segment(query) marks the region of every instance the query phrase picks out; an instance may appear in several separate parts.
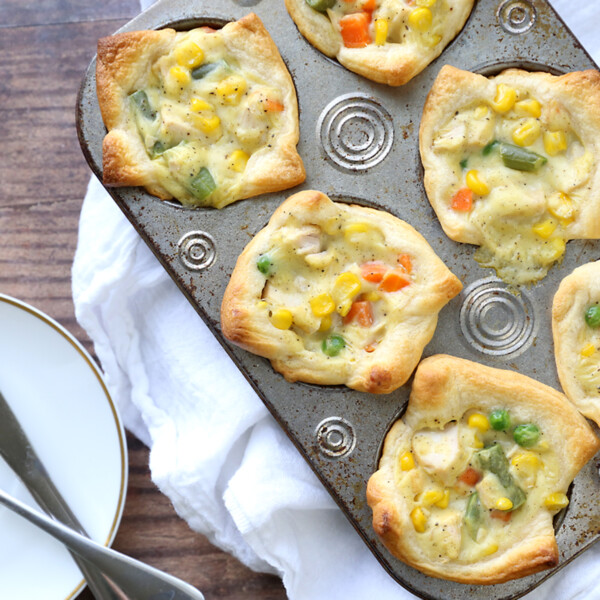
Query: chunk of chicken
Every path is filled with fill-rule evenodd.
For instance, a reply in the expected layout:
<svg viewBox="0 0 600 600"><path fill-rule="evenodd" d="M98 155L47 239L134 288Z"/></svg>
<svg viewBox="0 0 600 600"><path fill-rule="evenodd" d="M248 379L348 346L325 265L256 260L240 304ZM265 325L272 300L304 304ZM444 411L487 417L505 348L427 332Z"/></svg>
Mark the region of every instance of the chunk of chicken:
<svg viewBox="0 0 600 600"><path fill-rule="evenodd" d="M461 447L459 439L459 427L457 423L450 423L440 430L421 430L414 435L412 441L412 449L417 461L424 470L447 485L452 484L467 465L469 457L465 449Z"/></svg>
<svg viewBox="0 0 600 600"><path fill-rule="evenodd" d="M434 513L430 519L431 527L428 529L427 534L429 543L428 548L432 556L443 562L453 559L455 559L459 556L461 545L462 521L462 516L459 511L452 509L447 509Z"/></svg>

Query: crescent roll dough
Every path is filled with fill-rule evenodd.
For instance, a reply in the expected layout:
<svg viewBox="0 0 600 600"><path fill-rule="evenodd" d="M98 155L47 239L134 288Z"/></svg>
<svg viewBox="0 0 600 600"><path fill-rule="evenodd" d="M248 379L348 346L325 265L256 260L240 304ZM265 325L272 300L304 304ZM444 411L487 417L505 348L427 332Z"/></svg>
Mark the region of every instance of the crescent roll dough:
<svg viewBox="0 0 600 600"><path fill-rule="evenodd" d="M436 58L463 27L472 9L474 0L419 0L415 3L410 0L286 0L286 7L301 32L312 45L329 57L336 58L346 68L371 80L394 86L404 85Z"/></svg>
<svg viewBox="0 0 600 600"><path fill-rule="evenodd" d="M393 555L428 575L470 584L495 584L537 572L557 565L559 556L553 528L553 516L568 504L567 489L578 471L597 451L600 445L587 422L562 394L523 375L444 355L438 355L423 360L417 369L406 413L391 429L386 438L378 470L368 481L367 500L373 511L373 527Z"/></svg>
<svg viewBox="0 0 600 600"><path fill-rule="evenodd" d="M152 194L164 199L175 198L185 205L222 207L237 200L294 186L305 179L304 167L296 149L299 135L297 101L293 83L274 43L258 17L251 14L216 31L206 27L180 32L171 29L122 33L99 40L96 77L98 98L103 119L108 131L103 143L103 182L109 186L143 186Z"/></svg>
<svg viewBox="0 0 600 600"><path fill-rule="evenodd" d="M222 332L229 340L250 351L270 359L274 368L289 380L323 384L344 384L357 390L375 393L391 392L406 382L419 360L423 349L433 336L439 310L462 289L462 285L437 256L423 237L406 223L387 213L374 209L334 202L319 191L303 191L287 199L274 213L267 226L256 235L239 257L224 295L221 312Z"/></svg>
<svg viewBox="0 0 600 600"><path fill-rule="evenodd" d="M441 69L425 103L420 130L420 148L427 194L446 234L455 241L479 245L475 258L482 266L495 268L499 277L512 284L529 284L544 277L551 265L562 258L568 239L600 238L600 172L597 165L600 152L600 74L593 70L556 76L545 73L511 69L491 78L446 66Z"/></svg>
<svg viewBox="0 0 600 600"><path fill-rule="evenodd" d="M567 396L584 415L600 425L600 262L592 262L576 268L572 273L563 279L554 298L552 312L552 325L556 363L560 382Z"/></svg>

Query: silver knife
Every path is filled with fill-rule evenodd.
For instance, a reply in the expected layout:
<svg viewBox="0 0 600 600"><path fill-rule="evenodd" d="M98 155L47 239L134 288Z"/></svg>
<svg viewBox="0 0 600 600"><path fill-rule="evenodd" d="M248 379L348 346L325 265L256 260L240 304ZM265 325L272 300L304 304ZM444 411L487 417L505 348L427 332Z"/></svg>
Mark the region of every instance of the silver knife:
<svg viewBox="0 0 600 600"><path fill-rule="evenodd" d="M84 528L75 516L54 484L2 393L0 391L0 455L22 481L41 508L48 514L84 536L89 537ZM102 573L75 554L70 553L79 568L96 600L122 600L123 596L117 594L107 581Z"/></svg>

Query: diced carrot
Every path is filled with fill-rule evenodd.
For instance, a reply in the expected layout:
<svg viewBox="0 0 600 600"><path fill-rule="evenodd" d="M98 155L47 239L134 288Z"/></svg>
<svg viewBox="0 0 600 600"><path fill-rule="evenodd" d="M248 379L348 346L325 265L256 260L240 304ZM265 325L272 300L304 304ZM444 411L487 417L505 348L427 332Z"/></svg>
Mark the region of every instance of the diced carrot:
<svg viewBox="0 0 600 600"><path fill-rule="evenodd" d="M404 270L398 269L393 269L386 273L378 287L381 291L388 292L395 292L400 290L409 285L411 281Z"/></svg>
<svg viewBox="0 0 600 600"><path fill-rule="evenodd" d="M375 0L364 0L363 4L362 5L362 10L371 13L377 8L377 1Z"/></svg>
<svg viewBox="0 0 600 600"><path fill-rule="evenodd" d="M356 320L361 327L370 327L373 323L373 315L371 302L367 301L354 301L349 311L343 320L343 324L348 324L355 320Z"/></svg>
<svg viewBox="0 0 600 600"><path fill-rule="evenodd" d="M459 189L452 199L451 204L451 209L462 212L468 212L472 209L473 197L473 192L468 188Z"/></svg>
<svg viewBox="0 0 600 600"><path fill-rule="evenodd" d="M374 283L378 283L381 282L385 274L390 268L390 267L380 262L374 261L372 262L368 262L361 265L361 277L367 281Z"/></svg>
<svg viewBox="0 0 600 600"><path fill-rule="evenodd" d="M493 518L501 520L505 522L506 522L510 521L512 513L508 511L503 511L494 509L490 512L490 516Z"/></svg>
<svg viewBox="0 0 600 600"><path fill-rule="evenodd" d="M406 254L400 254L397 260L399 264L403 267L406 272L410 274L412 271L412 260L410 255Z"/></svg>
<svg viewBox="0 0 600 600"><path fill-rule="evenodd" d="M267 98L265 102L265 110L268 112L280 112L284 110L284 105L280 102L279 101L268 98Z"/></svg>
<svg viewBox="0 0 600 600"><path fill-rule="evenodd" d="M374 352L376 348L376 345L374 344L369 344L364 347L365 352L370 353Z"/></svg>
<svg viewBox="0 0 600 600"><path fill-rule="evenodd" d="M482 473L471 467L469 467L459 476L459 480L467 485L472 486L476 485L482 478Z"/></svg>
<svg viewBox="0 0 600 600"><path fill-rule="evenodd" d="M366 12L347 14L339 20L344 46L348 48L360 48L365 47L372 42L368 29L370 21L371 15Z"/></svg>

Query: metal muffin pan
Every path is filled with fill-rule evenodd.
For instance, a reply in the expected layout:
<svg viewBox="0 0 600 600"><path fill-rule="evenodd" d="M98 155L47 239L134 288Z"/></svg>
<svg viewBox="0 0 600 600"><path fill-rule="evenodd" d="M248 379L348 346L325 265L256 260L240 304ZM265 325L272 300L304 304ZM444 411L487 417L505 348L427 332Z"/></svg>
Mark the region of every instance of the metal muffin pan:
<svg viewBox="0 0 600 600"><path fill-rule="evenodd" d="M553 268L545 279L515 295L489 270L480 268L472 256L475 247L448 240L426 198L418 149L418 130L425 97L444 63L490 75L512 66L558 73L597 67L545 0L479 0L463 29L437 60L405 86L392 88L369 81L350 72L317 51L301 36L280 0L162 0L119 31L173 27L181 30L205 24L220 25L254 11L262 20L279 48L296 85L300 110L300 153L307 169L307 182L293 189L237 202L223 209L184 209L176 203L160 201L138 188L113 188L107 190L221 343L385 569L403 586L423 599L509 600L522 596L556 572L600 537L598 455L585 466L572 485L570 506L556 523L561 565L543 573L492 586L471 586L429 577L393 558L375 535L365 495L367 479L376 470L384 436L406 406L411 382L389 395L371 395L336 386L326 387L287 382L271 368L269 361L239 349L223 338L219 323L220 301L238 256L285 198L302 189L318 189L338 201L352 201L385 210L413 225L464 284L464 290L441 311L437 330L423 356L444 352L500 368L516 370L560 390L553 355L550 321L551 301L561 279L582 263L600 258L600 242L570 241L562 264ZM81 147L93 172L101 179L103 125L96 100L94 60L82 82L77 105L77 124Z"/></svg>

